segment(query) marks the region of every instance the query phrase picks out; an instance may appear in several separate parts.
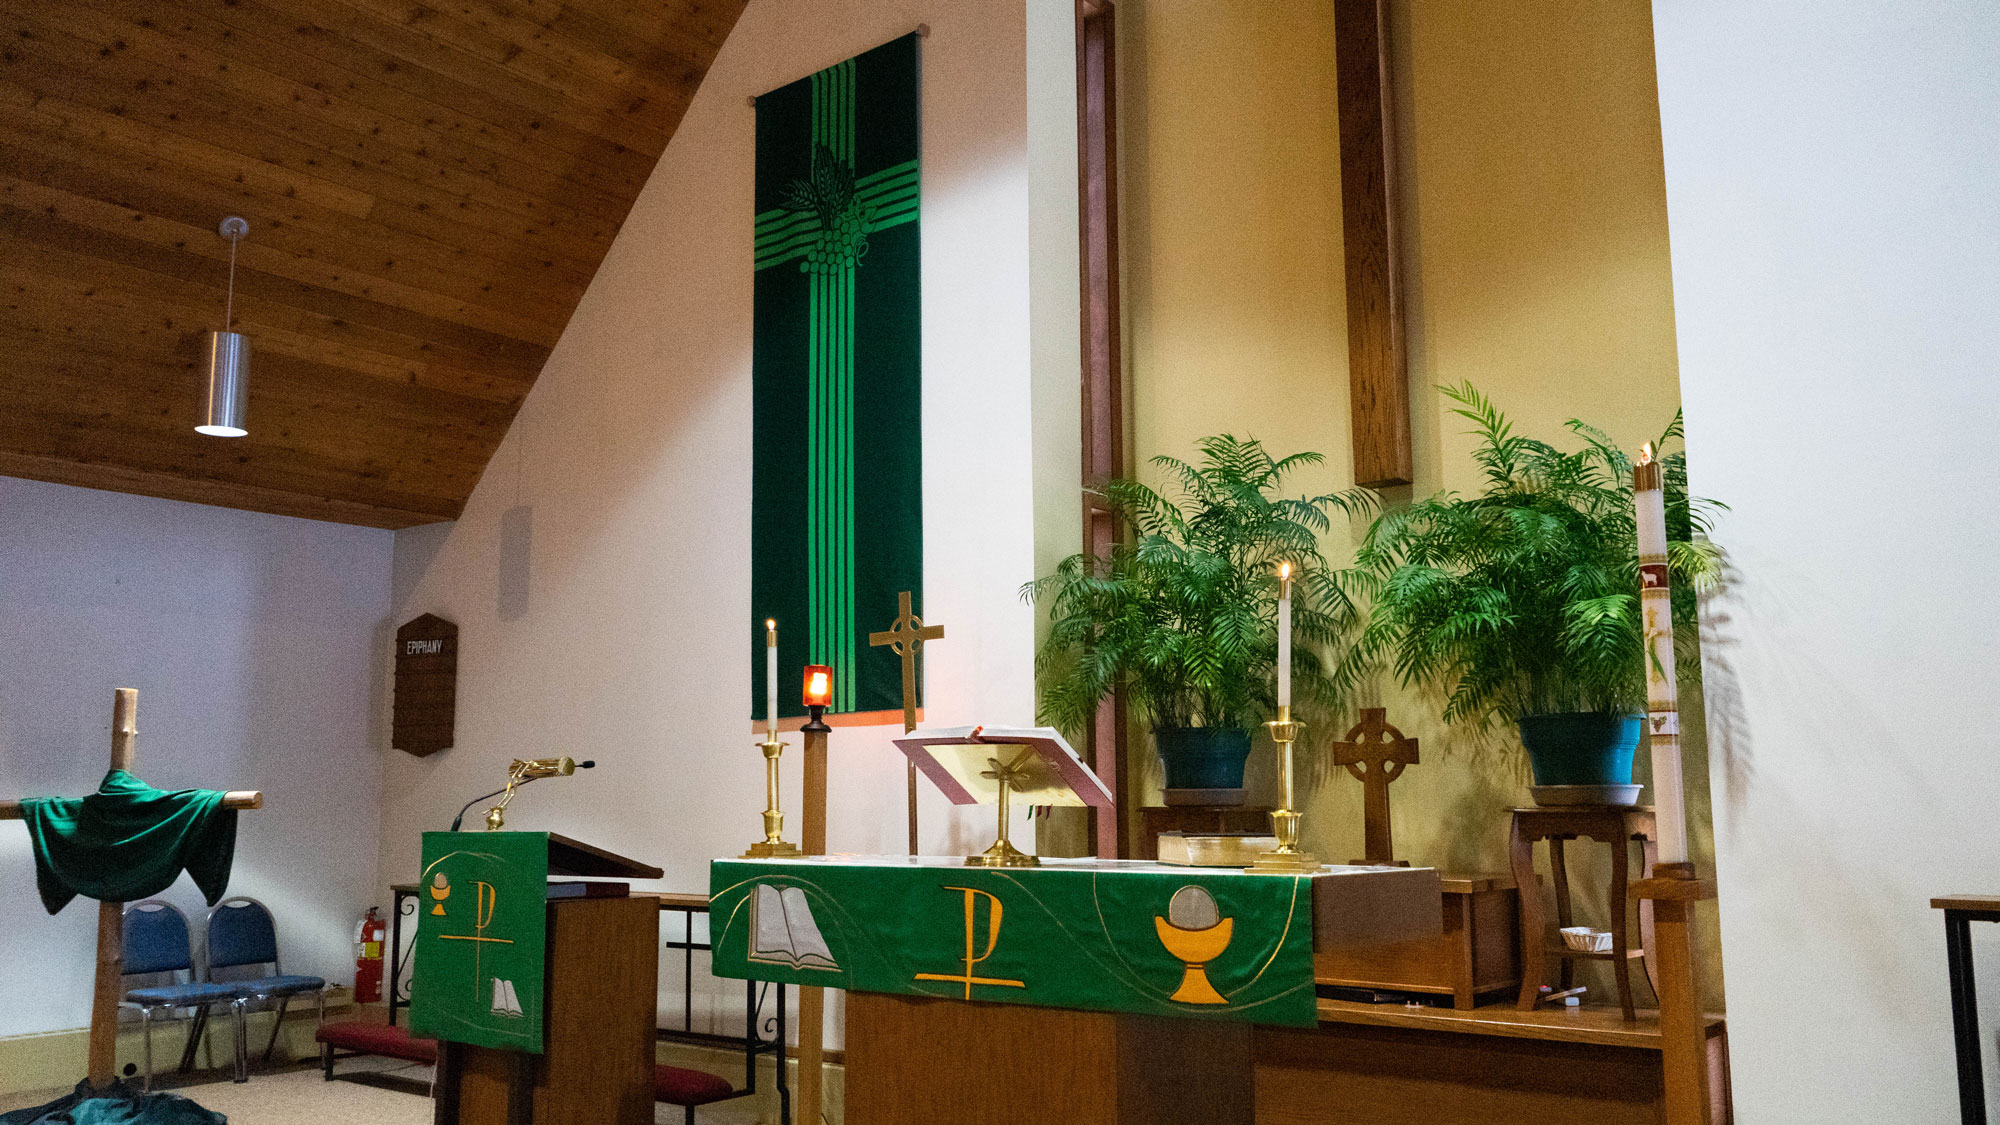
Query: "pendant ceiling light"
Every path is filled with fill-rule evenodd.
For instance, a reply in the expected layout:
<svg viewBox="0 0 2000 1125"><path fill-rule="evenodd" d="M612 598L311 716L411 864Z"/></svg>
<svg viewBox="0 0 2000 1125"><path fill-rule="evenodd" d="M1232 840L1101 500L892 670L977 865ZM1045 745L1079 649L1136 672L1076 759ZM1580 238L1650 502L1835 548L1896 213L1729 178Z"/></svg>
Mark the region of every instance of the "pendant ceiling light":
<svg viewBox="0 0 2000 1125"><path fill-rule="evenodd" d="M237 243L248 231L247 221L231 215L222 222L218 232L230 241L231 251L228 296L223 330L210 333L207 350L207 381L204 420L194 428L199 434L222 437L247 436L246 417L249 370L249 342L244 335L230 330L233 318L233 285Z"/></svg>

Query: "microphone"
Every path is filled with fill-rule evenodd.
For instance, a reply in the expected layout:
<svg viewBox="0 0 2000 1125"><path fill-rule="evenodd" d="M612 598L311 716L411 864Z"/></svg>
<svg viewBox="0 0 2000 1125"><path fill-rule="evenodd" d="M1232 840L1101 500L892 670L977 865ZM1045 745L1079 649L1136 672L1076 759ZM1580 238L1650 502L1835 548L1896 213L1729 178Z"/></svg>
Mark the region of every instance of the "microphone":
<svg viewBox="0 0 2000 1125"><path fill-rule="evenodd" d="M506 795L511 802L511 792L528 783L548 777L570 776L578 769L592 769L597 766L594 760L577 761L568 757L525 760L516 759L511 763L509 784L500 789L473 798L460 809L449 830L453 832L460 831L464 816L473 805L493 797Z"/></svg>

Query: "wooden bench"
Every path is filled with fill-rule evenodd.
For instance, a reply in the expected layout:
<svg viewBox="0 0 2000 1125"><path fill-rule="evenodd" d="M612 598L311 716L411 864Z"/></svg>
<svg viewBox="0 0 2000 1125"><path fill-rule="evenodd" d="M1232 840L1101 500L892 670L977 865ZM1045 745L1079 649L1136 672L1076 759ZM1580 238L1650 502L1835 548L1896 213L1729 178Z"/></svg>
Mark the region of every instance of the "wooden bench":
<svg viewBox="0 0 2000 1125"><path fill-rule="evenodd" d="M320 1045L324 1078L330 1082L334 1077L334 1063L337 1058L379 1056L428 1065L436 1064L438 1048L435 1040L413 1036L406 1027L365 1021L346 1021L319 1026L314 1037Z"/></svg>
<svg viewBox="0 0 2000 1125"><path fill-rule="evenodd" d="M1475 1122L1531 1122L1535 1125L1658 1125L1665 1081L1658 1018L1647 1010L1627 1022L1615 1006L1521 1011L1504 1004L1468 1010L1369 1004L1320 999L1318 1029L1255 1028L1252 1041L1258 1120L1267 1125L1337 1125L1350 1122L1372 1125L1457 1125ZM1712 1121L1725 1125L1730 1121L1725 1023L1720 1015L1706 1017Z"/></svg>

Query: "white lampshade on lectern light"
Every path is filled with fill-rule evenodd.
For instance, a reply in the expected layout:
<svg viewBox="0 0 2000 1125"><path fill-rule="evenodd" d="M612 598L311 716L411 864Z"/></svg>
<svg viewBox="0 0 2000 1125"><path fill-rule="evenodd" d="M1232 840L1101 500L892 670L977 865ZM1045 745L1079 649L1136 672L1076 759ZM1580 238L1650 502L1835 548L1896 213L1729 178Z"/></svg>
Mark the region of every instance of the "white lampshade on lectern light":
<svg viewBox="0 0 2000 1125"><path fill-rule="evenodd" d="M194 428L200 434L222 437L242 437L249 433L246 426L250 349L247 337L229 329L233 319L233 283L237 241L249 231L247 221L233 215L222 222L218 232L231 242L229 287L224 330L209 333L206 357L206 394L203 421Z"/></svg>

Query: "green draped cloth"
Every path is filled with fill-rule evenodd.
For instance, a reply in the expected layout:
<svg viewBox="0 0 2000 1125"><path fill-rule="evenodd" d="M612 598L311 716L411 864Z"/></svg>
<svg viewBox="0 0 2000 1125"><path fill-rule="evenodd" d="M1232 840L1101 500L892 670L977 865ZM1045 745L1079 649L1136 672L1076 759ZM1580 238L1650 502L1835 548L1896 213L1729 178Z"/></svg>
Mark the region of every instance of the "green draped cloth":
<svg viewBox="0 0 2000 1125"><path fill-rule="evenodd" d="M86 1079L70 1094L48 1104L0 1115L0 1125L226 1125L225 1115L211 1111L184 1097L163 1093L144 1093L134 1086L119 1080L103 1093L95 1093Z"/></svg>
<svg viewBox="0 0 2000 1125"><path fill-rule="evenodd" d="M237 823L237 811L223 807L224 791L192 789L170 792L155 789L128 772L114 769L107 774L97 792L83 798L32 798L21 803L34 847L39 894L48 913L56 914L77 895L108 902L131 902L164 892L186 869L211 906L221 899L226 889L233 860Z"/></svg>

